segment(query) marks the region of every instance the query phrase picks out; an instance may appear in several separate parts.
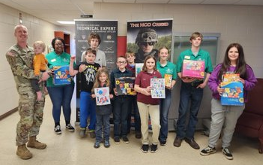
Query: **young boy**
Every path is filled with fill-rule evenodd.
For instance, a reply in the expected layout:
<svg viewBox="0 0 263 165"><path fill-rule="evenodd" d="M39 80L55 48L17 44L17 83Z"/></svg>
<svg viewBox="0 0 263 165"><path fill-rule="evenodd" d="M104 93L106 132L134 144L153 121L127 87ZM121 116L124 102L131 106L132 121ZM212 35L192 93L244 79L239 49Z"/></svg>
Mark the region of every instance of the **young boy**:
<svg viewBox="0 0 263 165"><path fill-rule="evenodd" d="M139 113L138 109L137 100L136 94L135 96L131 96L131 101L128 103L130 103L129 107L128 116L128 124L127 122L128 133L130 132L131 122L131 115L133 112L134 117L135 127L135 137L138 139L142 138L141 137L141 122ZM135 77L135 54L132 52L126 52L126 54L125 55L128 63L126 67L126 68L132 72L134 77Z"/></svg>
<svg viewBox="0 0 263 165"><path fill-rule="evenodd" d="M177 122L177 126L176 137L174 141L174 147L180 147L183 139L194 149L200 149L199 145L195 142L194 138L194 134L197 122L197 117L201 103L203 95L203 88L207 85L210 74L213 69L210 54L206 51L200 48L201 43L203 38L202 34L198 32L195 32L191 35L190 40L191 44L191 48L186 50L182 52L178 58L177 65L176 63L178 76L182 81L180 95L180 99L178 113L179 111L179 117ZM206 75L205 79L198 79L190 77L183 77L182 72L182 66L184 60L201 60L205 62L205 69ZM190 108L190 115L187 125L186 120L188 109L188 105L189 101L191 103Z"/></svg>
<svg viewBox="0 0 263 165"><path fill-rule="evenodd" d="M113 111L114 125L114 141L117 143L121 142L120 141L120 137L125 143L129 143L129 139L127 137L127 120L128 115L130 98L132 96L124 95L117 95L116 87L115 78L128 77L132 77L133 75L134 74L130 71L126 69L127 61L125 57L121 56L120 55L117 59L117 69L113 70L110 77L111 84L114 92L115 98L113 106L114 107Z"/></svg>
<svg viewBox="0 0 263 165"><path fill-rule="evenodd" d="M43 53L45 51L45 47L46 47L44 42L40 41L36 41L33 45L35 55L33 60L34 72L35 76L39 76L40 74L40 72L42 72L46 71L48 62ZM39 80L35 79L32 79L31 82L33 88L36 92L37 96L37 101L40 101L42 98L42 92L40 91L39 84ZM47 91L46 88L45 91Z"/></svg>
<svg viewBox="0 0 263 165"><path fill-rule="evenodd" d="M96 57L95 62L99 64L100 64L101 67L106 67L106 57L104 52L100 50L99 51L99 46L101 42L101 38L100 37L97 33L94 32L90 33L90 34L88 38L88 45L89 45L91 49L96 50ZM85 60L85 53L86 55L85 50L82 55L81 60L83 63Z"/></svg>
<svg viewBox="0 0 263 165"><path fill-rule="evenodd" d="M95 63L96 53L96 51L90 48L88 48L86 52L85 58L86 62L82 62L78 65L73 68L73 64L75 60L75 57L71 57L69 71L71 76L78 74L76 73L80 73L81 78L80 89L81 89L80 96L80 132L79 134L81 138L85 137L86 133L87 121L88 115L90 118L90 124L88 127L90 132L90 136L91 138L95 138L95 132L96 116L96 112L95 108L96 104L94 100L91 97L91 90L92 90L95 79L96 72L99 70L100 66L98 63Z"/></svg>

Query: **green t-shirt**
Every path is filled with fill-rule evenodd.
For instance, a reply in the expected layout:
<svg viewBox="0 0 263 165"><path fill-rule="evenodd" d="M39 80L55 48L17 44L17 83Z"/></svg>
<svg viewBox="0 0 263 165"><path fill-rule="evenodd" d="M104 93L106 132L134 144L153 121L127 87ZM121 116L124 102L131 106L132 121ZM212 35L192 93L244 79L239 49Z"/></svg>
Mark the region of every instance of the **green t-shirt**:
<svg viewBox="0 0 263 165"><path fill-rule="evenodd" d="M200 60L205 62L205 72L207 73L211 73L213 70L211 59L209 52L205 51L206 50L199 49L199 51L197 55L196 56L192 53L191 49L186 49L188 50L183 51L178 58L177 62L176 66L177 64L177 71L179 74L182 70L183 59L184 60L192 60L196 61Z"/></svg>
<svg viewBox="0 0 263 165"><path fill-rule="evenodd" d="M55 66L66 66L68 65L69 67L70 62L70 58L71 56L67 53L63 52L63 53L59 55L54 52L56 51L53 51L46 55L46 59L48 60L48 65L50 66L47 66L51 69ZM47 81L47 87L52 87L57 86L59 85L54 85L53 81L53 77L51 76ZM71 82L74 83L74 81Z"/></svg>
<svg viewBox="0 0 263 165"><path fill-rule="evenodd" d="M161 65L159 61L157 61L157 69L161 74L164 79L164 75L167 74L172 75L172 80L176 80L177 78L176 65L171 62L168 61L166 65L164 66Z"/></svg>

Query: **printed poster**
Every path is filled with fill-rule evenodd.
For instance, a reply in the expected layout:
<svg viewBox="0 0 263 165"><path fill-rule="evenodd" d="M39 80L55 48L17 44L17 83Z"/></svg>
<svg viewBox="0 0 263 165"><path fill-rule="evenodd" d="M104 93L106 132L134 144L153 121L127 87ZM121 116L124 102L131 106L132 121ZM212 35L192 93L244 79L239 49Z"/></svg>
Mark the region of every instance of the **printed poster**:
<svg viewBox="0 0 263 165"><path fill-rule="evenodd" d="M96 105L107 105L111 103L110 100L109 91L109 87L104 87L100 88L94 88L94 92L96 97Z"/></svg>
<svg viewBox="0 0 263 165"><path fill-rule="evenodd" d="M171 52L172 34L172 26L173 22L172 18L170 19L146 20L140 21L128 21L127 24L127 51L131 51L135 53L135 58L136 56L135 62L138 63L143 63L146 56L149 55L153 55L157 60L158 58L158 51L161 47L166 46L169 50L169 52Z"/></svg>
<svg viewBox="0 0 263 165"><path fill-rule="evenodd" d="M151 97L154 98L165 98L165 79L163 78L151 78L151 80L150 84L152 89L151 90Z"/></svg>
<svg viewBox="0 0 263 165"><path fill-rule="evenodd" d="M75 19L75 32L76 54L76 64L79 64L81 60L82 53L87 50L90 46L88 43L88 39L90 34L93 33L97 33L100 37L101 41L98 48L101 51L105 53L106 59L106 68L108 69L109 73L109 75L111 71L116 68L116 63L117 45L118 23L116 20L107 20L85 19ZM79 109L80 87L80 77L77 73L76 78L76 107L77 111L76 116L76 122L79 122Z"/></svg>

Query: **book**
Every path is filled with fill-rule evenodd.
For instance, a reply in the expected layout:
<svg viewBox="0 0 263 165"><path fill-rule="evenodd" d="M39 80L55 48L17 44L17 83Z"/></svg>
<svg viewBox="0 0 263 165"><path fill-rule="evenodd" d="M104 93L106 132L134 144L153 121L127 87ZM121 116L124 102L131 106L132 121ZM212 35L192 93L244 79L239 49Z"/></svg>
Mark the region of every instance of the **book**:
<svg viewBox="0 0 263 165"><path fill-rule="evenodd" d="M165 74L164 76L165 82L165 86L171 87L172 83L172 75L168 74Z"/></svg>
<svg viewBox="0 0 263 165"><path fill-rule="evenodd" d="M107 105L111 103L110 100L109 91L109 87L103 87L99 88L94 88L94 93L96 97L96 105Z"/></svg>
<svg viewBox="0 0 263 165"><path fill-rule="evenodd" d="M135 66L135 77L137 77L137 76L140 72L142 70L143 64L144 63L136 63Z"/></svg>
<svg viewBox="0 0 263 165"><path fill-rule="evenodd" d="M136 91L134 91L134 89L135 77L123 77L119 78L115 78L115 86L117 91L117 95L136 95Z"/></svg>
<svg viewBox="0 0 263 165"><path fill-rule="evenodd" d="M151 78L150 82L151 90L151 97L154 98L165 98L165 79L163 78Z"/></svg>
<svg viewBox="0 0 263 165"><path fill-rule="evenodd" d="M187 60L183 60L182 76L185 77L200 78L200 79L204 78L204 76L205 62L200 60L201 61Z"/></svg>
<svg viewBox="0 0 263 165"><path fill-rule="evenodd" d="M224 74L223 76L223 80L220 85L222 86L220 87L224 89L224 91L221 95L221 105L228 105L239 106L243 106L244 104L243 90L244 86L243 85L239 80L239 74Z"/></svg>
<svg viewBox="0 0 263 165"><path fill-rule="evenodd" d="M69 66L55 66L54 68L53 66L54 76L54 84L57 85L62 85L71 84L72 79L69 73Z"/></svg>

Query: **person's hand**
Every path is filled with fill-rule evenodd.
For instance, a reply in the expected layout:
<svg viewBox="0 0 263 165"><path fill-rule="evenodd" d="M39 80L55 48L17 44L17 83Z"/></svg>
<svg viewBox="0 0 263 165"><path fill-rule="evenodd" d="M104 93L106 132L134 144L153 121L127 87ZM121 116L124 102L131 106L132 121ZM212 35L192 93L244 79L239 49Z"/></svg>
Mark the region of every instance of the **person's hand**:
<svg viewBox="0 0 263 165"><path fill-rule="evenodd" d="M112 94L109 95L109 96L111 100L114 96Z"/></svg>
<svg viewBox="0 0 263 165"><path fill-rule="evenodd" d="M203 89L206 85L206 83L204 81L203 83L197 86L197 88L202 88Z"/></svg>
<svg viewBox="0 0 263 165"><path fill-rule="evenodd" d="M239 78L239 81L244 85L245 84L245 80L241 78Z"/></svg>
<svg viewBox="0 0 263 165"><path fill-rule="evenodd" d="M50 76L49 76L48 72L43 72L42 75L40 82L42 81L46 81Z"/></svg>
<svg viewBox="0 0 263 165"><path fill-rule="evenodd" d="M222 96L223 91L224 93L224 88L220 88L220 85L219 87L218 85L217 90L220 96L221 94Z"/></svg>
<svg viewBox="0 0 263 165"><path fill-rule="evenodd" d="M71 56L70 58L70 62L73 62L71 63L75 62L76 56Z"/></svg>
<svg viewBox="0 0 263 165"><path fill-rule="evenodd" d="M94 98L97 96L94 94L92 94L91 97Z"/></svg>
<svg viewBox="0 0 263 165"><path fill-rule="evenodd" d="M149 86L146 88L140 88L142 89L141 92L143 94L147 96L150 96L151 94L151 87Z"/></svg>
<svg viewBox="0 0 263 165"><path fill-rule="evenodd" d="M115 96L118 96L117 89L115 88L113 89Z"/></svg>
<svg viewBox="0 0 263 165"><path fill-rule="evenodd" d="M81 73L82 72L86 69L86 65L82 64L81 64L79 68L79 72Z"/></svg>
<svg viewBox="0 0 263 165"><path fill-rule="evenodd" d="M181 77L182 81L186 83L190 83L196 80L195 78L187 77Z"/></svg>

